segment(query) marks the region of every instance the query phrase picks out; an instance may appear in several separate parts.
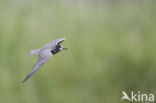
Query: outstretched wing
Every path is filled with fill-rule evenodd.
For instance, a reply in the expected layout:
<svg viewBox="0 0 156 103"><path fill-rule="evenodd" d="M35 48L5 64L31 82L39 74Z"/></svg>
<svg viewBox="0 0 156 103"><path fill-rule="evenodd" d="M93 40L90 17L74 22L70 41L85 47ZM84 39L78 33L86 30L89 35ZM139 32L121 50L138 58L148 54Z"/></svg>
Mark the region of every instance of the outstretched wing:
<svg viewBox="0 0 156 103"><path fill-rule="evenodd" d="M56 45L60 44L65 40L67 39L65 38L59 38L61 39L54 40L45 45L44 45L42 49L46 50L47 49L51 49L55 48Z"/></svg>
<svg viewBox="0 0 156 103"><path fill-rule="evenodd" d="M46 61L50 58L52 54L48 51L47 51L45 52L44 52L40 54L39 53L39 58L37 62L32 70L30 74L26 75L28 76L23 80L23 83L31 77L42 65L46 63Z"/></svg>

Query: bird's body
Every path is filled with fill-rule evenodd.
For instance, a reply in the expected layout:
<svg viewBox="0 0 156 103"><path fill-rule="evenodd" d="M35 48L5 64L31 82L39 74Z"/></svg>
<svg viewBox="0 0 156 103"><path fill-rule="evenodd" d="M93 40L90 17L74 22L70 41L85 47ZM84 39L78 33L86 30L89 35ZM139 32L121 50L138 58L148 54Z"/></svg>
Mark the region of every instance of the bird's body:
<svg viewBox="0 0 156 103"><path fill-rule="evenodd" d="M39 54L38 60L31 72L23 81L24 82L30 78L43 64L45 64L52 55L56 54L61 51L65 49L66 49L68 48L63 48L62 44L61 46L60 44L66 39L64 38L59 38L61 39L54 40L45 45L41 48L37 50L33 50L29 53L32 55L37 54Z"/></svg>

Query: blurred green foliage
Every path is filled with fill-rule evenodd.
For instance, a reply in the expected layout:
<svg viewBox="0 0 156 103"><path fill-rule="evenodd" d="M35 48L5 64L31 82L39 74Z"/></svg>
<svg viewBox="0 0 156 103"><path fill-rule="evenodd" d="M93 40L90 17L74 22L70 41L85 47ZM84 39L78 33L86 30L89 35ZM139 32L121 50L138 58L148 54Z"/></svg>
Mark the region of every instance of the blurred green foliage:
<svg viewBox="0 0 156 103"><path fill-rule="evenodd" d="M156 93L156 24L156 2L153 0L119 0L115 1L111 0L66 0L1 0L0 3L0 77L0 103L120 103L123 90L128 92L133 91L139 91L145 93ZM21 82L30 71L37 60L37 55L33 56L29 56L29 51L33 49L38 49L50 41L61 37L65 37L68 39L62 44L70 50L64 51L54 56L24 84Z"/></svg>

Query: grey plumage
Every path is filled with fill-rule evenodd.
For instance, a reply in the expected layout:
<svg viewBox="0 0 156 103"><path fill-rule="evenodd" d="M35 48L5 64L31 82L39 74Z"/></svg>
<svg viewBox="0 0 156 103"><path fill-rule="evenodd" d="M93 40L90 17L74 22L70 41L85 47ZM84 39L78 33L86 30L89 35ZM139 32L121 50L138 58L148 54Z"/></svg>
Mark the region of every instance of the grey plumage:
<svg viewBox="0 0 156 103"><path fill-rule="evenodd" d="M30 55L39 54L39 57L37 62L32 70L30 74L26 75L28 76L23 80L23 83L31 77L42 65L46 63L51 56L65 49L66 49L68 48L63 48L62 44L61 46L60 44L67 38L59 38L61 39L54 40L45 45L41 48L37 50L32 50L30 53Z"/></svg>

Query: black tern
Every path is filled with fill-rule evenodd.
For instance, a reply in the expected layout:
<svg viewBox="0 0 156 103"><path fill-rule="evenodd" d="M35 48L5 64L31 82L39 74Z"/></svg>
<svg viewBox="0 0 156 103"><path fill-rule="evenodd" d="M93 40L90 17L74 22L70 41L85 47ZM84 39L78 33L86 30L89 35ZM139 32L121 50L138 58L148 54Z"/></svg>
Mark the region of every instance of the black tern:
<svg viewBox="0 0 156 103"><path fill-rule="evenodd" d="M59 38L61 39L54 40L45 45L41 48L37 50L32 50L30 53L30 55L38 54L39 56L38 55L38 60L34 67L30 73L31 74L26 75L28 76L23 80L23 83L31 77L42 65L46 63L51 56L58 53L59 52L63 50L67 50L67 48L65 48L61 45L60 44L67 38Z"/></svg>

